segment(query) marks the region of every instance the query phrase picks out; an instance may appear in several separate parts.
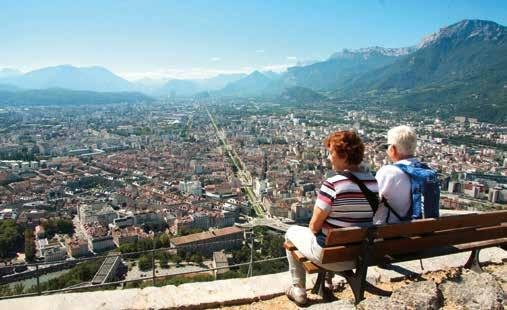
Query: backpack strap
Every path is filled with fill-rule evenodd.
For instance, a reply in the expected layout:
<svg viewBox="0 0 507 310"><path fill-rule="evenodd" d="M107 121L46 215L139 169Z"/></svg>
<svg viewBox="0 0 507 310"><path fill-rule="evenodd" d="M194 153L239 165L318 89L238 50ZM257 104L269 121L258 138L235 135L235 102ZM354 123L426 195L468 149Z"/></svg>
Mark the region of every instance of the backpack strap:
<svg viewBox="0 0 507 310"><path fill-rule="evenodd" d="M411 212L408 213L407 216L403 217L398 214L390 205L384 196L381 200L380 203L382 203L388 210L388 214L386 219L386 223L389 223L389 219L391 211L398 219L398 220L403 221L410 219L408 214L411 214Z"/></svg>
<svg viewBox="0 0 507 310"><path fill-rule="evenodd" d="M411 187L410 185L411 190L410 199L411 201L409 209L406 216L402 217L388 204L387 200L383 197L382 200L391 213L391 210L399 220L402 221L410 220L412 216L413 210L413 205L412 207L413 202L412 189L412 182L413 182L411 174L408 172L412 171L415 166L424 165L418 161L415 161L409 164L392 164L399 169L406 175L407 175L410 181Z"/></svg>
<svg viewBox="0 0 507 310"><path fill-rule="evenodd" d="M367 188L363 181L362 181L349 171L344 171L340 173L346 177L358 186L363 194L364 194L373 211L373 215L377 212L379 204L378 196L373 192Z"/></svg>
<svg viewBox="0 0 507 310"><path fill-rule="evenodd" d="M346 177L357 185L360 189L367 199L369 203L372 208L374 215L377 211L380 203L382 203L388 210L388 214L386 220L387 223L389 223L389 218L391 211L400 221L404 221L410 219L408 215L405 217L400 216L390 205L387 200L383 197L379 202L378 195L367 188L363 181L362 181L349 171L344 171L340 174Z"/></svg>

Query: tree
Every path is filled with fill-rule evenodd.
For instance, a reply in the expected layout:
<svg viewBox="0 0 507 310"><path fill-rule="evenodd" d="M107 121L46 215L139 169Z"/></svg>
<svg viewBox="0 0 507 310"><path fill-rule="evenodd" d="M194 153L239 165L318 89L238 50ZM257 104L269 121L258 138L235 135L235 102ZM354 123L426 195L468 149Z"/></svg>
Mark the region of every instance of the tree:
<svg viewBox="0 0 507 310"><path fill-rule="evenodd" d="M179 255L177 254L175 255L170 257L170 260L175 263L177 264L181 263L182 259L183 258Z"/></svg>
<svg viewBox="0 0 507 310"><path fill-rule="evenodd" d="M6 258L11 254L23 248L23 236L20 230L16 225L15 221L11 220L4 220L0 225L0 258Z"/></svg>
<svg viewBox="0 0 507 310"><path fill-rule="evenodd" d="M61 233L71 235L74 233L74 226L72 220L68 219L59 219L58 221L57 219L57 224L58 232Z"/></svg>
<svg viewBox="0 0 507 310"><path fill-rule="evenodd" d="M48 219L50 220L46 221L41 224L45 231L46 235L48 238L52 238L55 234L67 234L72 235L74 232L74 228L72 220L68 219Z"/></svg>
<svg viewBox="0 0 507 310"><path fill-rule="evenodd" d="M140 270L143 271L147 271L153 268L152 260L151 257L150 257L146 255L142 255L139 260L139 264L138 265Z"/></svg>
<svg viewBox="0 0 507 310"><path fill-rule="evenodd" d="M166 255L163 255L159 261L160 267L165 269L169 268L168 261L168 259Z"/></svg>
<svg viewBox="0 0 507 310"><path fill-rule="evenodd" d="M25 242L25 258L27 262L33 262L35 258L35 252L34 235L32 230L28 229L26 229L24 234Z"/></svg>
<svg viewBox="0 0 507 310"><path fill-rule="evenodd" d="M163 247L169 247L170 245L170 239L168 235L164 233L165 234L160 235L159 239L160 241L160 246Z"/></svg>
<svg viewBox="0 0 507 310"><path fill-rule="evenodd" d="M203 258L202 255L195 253L197 254L193 254L190 258L190 261L194 262L198 264L201 264L203 262Z"/></svg>
<svg viewBox="0 0 507 310"><path fill-rule="evenodd" d="M121 253L130 253L135 252L137 251L137 247L135 243L128 243L120 245L119 249Z"/></svg>

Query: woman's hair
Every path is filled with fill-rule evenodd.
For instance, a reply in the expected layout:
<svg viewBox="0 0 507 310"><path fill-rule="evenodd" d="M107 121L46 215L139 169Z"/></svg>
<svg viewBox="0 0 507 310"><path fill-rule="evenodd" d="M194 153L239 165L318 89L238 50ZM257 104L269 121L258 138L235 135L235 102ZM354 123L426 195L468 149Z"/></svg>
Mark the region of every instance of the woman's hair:
<svg viewBox="0 0 507 310"><path fill-rule="evenodd" d="M324 141L324 145L330 150L334 150L339 157L346 157L349 164L356 165L360 164L363 160L365 147L360 137L353 131L338 131L333 133Z"/></svg>

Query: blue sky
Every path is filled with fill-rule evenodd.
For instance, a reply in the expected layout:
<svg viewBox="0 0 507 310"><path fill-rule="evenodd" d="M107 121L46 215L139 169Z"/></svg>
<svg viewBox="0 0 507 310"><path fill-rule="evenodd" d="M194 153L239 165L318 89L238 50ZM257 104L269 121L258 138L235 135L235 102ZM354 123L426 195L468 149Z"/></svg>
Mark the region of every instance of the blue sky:
<svg viewBox="0 0 507 310"><path fill-rule="evenodd" d="M173 1L79 1L2 1L0 8L0 67L16 68L26 71L42 67L63 64L82 66L98 65L103 66L124 77L131 79L146 77L198 78L232 72L249 72L253 70L281 70L300 61L324 59L334 52L343 48L356 48L372 46L399 47L414 45L424 36L436 31L440 28L467 18L491 20L507 26L507 1L421 1L403 0L347 1L292 0L282 1L193 1L189 0Z"/></svg>

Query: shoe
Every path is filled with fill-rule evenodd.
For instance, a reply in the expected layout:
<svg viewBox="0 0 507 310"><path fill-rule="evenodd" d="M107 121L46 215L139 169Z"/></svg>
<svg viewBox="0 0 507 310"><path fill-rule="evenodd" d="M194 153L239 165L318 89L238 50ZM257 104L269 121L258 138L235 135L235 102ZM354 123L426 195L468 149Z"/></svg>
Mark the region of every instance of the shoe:
<svg viewBox="0 0 507 310"><path fill-rule="evenodd" d="M327 272L325 276L325 288L326 288L332 292L336 289L335 288L332 281L335 275L334 272Z"/></svg>
<svg viewBox="0 0 507 310"><path fill-rule="evenodd" d="M307 296L305 288L303 288L297 285L291 285L288 289L287 287L286 293L287 297L294 302L299 306L304 306L307 302Z"/></svg>

